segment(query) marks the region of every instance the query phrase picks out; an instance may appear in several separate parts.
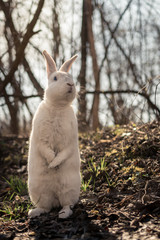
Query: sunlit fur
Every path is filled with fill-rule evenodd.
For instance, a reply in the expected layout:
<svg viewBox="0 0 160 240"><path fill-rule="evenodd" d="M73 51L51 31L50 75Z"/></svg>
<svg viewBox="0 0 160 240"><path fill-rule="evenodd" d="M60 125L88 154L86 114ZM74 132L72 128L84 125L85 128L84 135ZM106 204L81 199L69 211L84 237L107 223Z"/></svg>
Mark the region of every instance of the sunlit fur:
<svg viewBox="0 0 160 240"><path fill-rule="evenodd" d="M79 198L80 188L80 162L78 144L78 139L77 120L73 110L71 104L76 94L75 87L71 76L68 72L54 71L55 72L50 71L48 74L48 88L45 90L44 99L40 104L33 119L32 128L30 139L28 162L28 186L30 198L36 208L29 211L29 216L32 217L38 216L43 213L48 212L53 208L61 206L62 210L58 213L60 218L66 218L72 214L71 206L75 205ZM49 70L53 69L52 64L47 54L46 63ZM69 64L67 60L68 70L73 61ZM54 80L55 75L57 80Z"/></svg>

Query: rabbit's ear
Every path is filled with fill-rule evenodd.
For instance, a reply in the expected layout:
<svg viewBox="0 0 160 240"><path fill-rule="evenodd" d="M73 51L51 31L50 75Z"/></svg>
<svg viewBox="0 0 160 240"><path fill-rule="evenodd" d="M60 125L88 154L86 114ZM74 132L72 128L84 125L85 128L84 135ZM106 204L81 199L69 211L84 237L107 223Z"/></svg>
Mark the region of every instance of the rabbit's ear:
<svg viewBox="0 0 160 240"><path fill-rule="evenodd" d="M78 56L79 55L74 55L73 57L65 62L64 62L59 71L68 72L70 69L72 65L72 64Z"/></svg>
<svg viewBox="0 0 160 240"><path fill-rule="evenodd" d="M46 50L43 51L43 56L45 57L46 61L46 66L48 78L50 75L50 74L56 71L57 71L55 62L52 57L48 54Z"/></svg>

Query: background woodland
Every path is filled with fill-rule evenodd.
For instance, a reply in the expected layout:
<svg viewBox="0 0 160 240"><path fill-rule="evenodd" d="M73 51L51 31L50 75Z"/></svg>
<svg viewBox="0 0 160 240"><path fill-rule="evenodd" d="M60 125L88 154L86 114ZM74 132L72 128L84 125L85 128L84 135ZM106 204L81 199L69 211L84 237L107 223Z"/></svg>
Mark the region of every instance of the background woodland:
<svg viewBox="0 0 160 240"><path fill-rule="evenodd" d="M120 125L129 123L130 121L142 123L160 119L160 28L159 24L160 20L160 8L158 0L151 1L147 0L107 0L74 0L69 1L63 0L41 0L37 1L33 0L28 1L12 0L7 1L1 0L0 3L0 135L5 132L9 133L18 134L22 132L27 133L30 128L30 123L36 109L41 99L43 99L43 92L46 85L46 77L44 60L41 52L45 49L53 56L58 66L68 58L76 53L80 56L72 68L72 72L79 94L77 101L74 104L77 110L80 130L95 129L104 126L116 124Z"/></svg>

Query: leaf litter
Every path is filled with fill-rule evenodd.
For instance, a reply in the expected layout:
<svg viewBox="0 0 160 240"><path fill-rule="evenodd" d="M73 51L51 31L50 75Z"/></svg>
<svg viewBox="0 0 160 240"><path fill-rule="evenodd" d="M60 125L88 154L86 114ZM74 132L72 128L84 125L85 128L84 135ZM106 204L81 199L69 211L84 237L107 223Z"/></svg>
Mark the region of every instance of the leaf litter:
<svg viewBox="0 0 160 240"><path fill-rule="evenodd" d="M155 121L151 123L140 125L131 124L127 125L104 128L95 132L84 133L79 135L82 183L80 199L78 203L74 208L73 215L68 219L62 220L57 218L59 209L54 209L49 213L30 220L27 216L28 209L32 207L24 184L27 180L27 165L28 139L20 137L0 137L0 232L0 239L89 239L93 240L100 239L145 239L160 239L160 123Z"/></svg>

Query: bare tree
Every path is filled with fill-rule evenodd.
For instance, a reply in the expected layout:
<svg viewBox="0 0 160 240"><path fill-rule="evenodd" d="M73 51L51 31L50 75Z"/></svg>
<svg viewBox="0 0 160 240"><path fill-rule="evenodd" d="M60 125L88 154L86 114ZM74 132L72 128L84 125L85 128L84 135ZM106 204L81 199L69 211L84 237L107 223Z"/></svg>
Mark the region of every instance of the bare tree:
<svg viewBox="0 0 160 240"><path fill-rule="evenodd" d="M99 126L98 117L99 108L102 104L106 107L103 107L104 111L108 110L113 119L115 124L125 124L132 120L133 121L143 121L143 113L147 112L148 116L152 115L159 119L160 117L160 107L154 97L158 93L157 89L159 85L159 78L153 73L150 75L148 62L145 62L144 56L154 56L153 51L149 52L147 44L145 48L142 45L147 43L147 39L151 37L150 32L146 33L146 29L142 27L148 15L147 24L147 29L152 26L151 12L154 8L154 3L147 9L147 4L142 6L139 1L135 2L129 0L126 5L120 10L110 0L111 6L104 1L86 1L87 15L87 33L90 52L92 60L93 73L95 84L95 90L91 91L87 90L89 86L87 82L87 76L85 77L86 81L85 84L86 94L94 94L92 106L90 110L88 122L94 129ZM138 21L133 23L136 25L136 30L132 29L131 21L133 21L132 8L137 7L137 15ZM94 15L96 15L96 21L98 21L98 13L101 26L101 32L93 27L96 22L94 22ZM117 16L113 18L107 16L111 15L107 6L114 8L114 12ZM95 47L97 44L101 45L101 52L97 52ZM104 89L103 87L104 78L108 86L108 89ZM144 15L146 18L142 19L142 9L145 8L146 12ZM100 94L106 96L101 103L99 97ZM124 21L127 15L128 23L125 26ZM128 106L126 103L127 97L131 103ZM93 111L95 115L91 118ZM159 62L155 61L154 66ZM154 45L156 50L158 48Z"/></svg>
<svg viewBox="0 0 160 240"><path fill-rule="evenodd" d="M97 55L95 47L95 43L94 38L92 26L92 4L91 0L86 0L87 16L87 24L88 40L90 48L90 53L92 58L92 62L93 74L95 82L95 89L96 91L100 90L100 83L99 72L99 68L97 60ZM94 130L98 128L99 126L99 118L98 114L99 106L99 95L95 93L93 101L93 103L90 115L91 115L92 119L92 126Z"/></svg>
<svg viewBox="0 0 160 240"><path fill-rule="evenodd" d="M32 19L28 25L25 33L23 36L17 31L12 18L12 8L13 10L12 4L15 2L7 2L1 1L0 4L1 10L3 11L5 18L4 34L7 40L8 46L8 54L9 70L6 74L1 65L1 71L3 74L3 79L4 80L0 79L0 96L3 96L9 111L11 119L11 130L13 134L18 134L19 130L19 115L18 117L19 110L19 106L17 97L14 97L17 93L20 97L20 101L28 107L28 105L26 101L23 97L22 91L19 83L16 79L15 75L18 70L18 65L23 64L34 86L37 90L40 95L43 91L41 87L38 83L33 74L27 61L24 56L24 52L27 45L30 39L33 35L38 33L33 31L35 25L38 19L44 4L44 0L40 0L37 6L36 11ZM11 88L12 86L13 95L14 100L11 102L6 90L7 86L10 82ZM15 50L16 54L13 54ZM3 56L2 55L1 60Z"/></svg>
<svg viewBox="0 0 160 240"><path fill-rule="evenodd" d="M87 111L86 100L86 71L87 65L86 67L87 55L87 45L88 41L87 34L87 15L86 2L87 1L83 0L82 16L82 20L81 37L81 65L80 72L78 78L78 80L80 84L80 88L79 105L78 118L79 124L79 128L81 131L85 131L86 130L87 120L87 116L86 109Z"/></svg>

